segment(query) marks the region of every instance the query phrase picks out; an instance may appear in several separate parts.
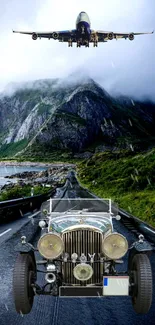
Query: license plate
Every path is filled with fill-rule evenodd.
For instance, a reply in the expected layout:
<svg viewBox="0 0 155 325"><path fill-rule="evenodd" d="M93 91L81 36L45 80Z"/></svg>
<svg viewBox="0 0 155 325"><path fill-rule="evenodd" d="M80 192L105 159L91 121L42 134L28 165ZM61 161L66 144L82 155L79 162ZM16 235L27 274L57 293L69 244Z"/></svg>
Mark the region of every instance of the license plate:
<svg viewBox="0 0 155 325"><path fill-rule="evenodd" d="M128 296L129 294L129 276L104 276L103 279L103 296Z"/></svg>

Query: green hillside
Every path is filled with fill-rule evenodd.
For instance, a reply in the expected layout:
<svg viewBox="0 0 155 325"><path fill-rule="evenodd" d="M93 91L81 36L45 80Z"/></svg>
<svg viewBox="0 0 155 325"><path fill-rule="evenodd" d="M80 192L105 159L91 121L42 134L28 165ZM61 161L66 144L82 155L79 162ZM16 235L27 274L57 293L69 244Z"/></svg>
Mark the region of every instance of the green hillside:
<svg viewBox="0 0 155 325"><path fill-rule="evenodd" d="M17 153L22 150L27 146L28 142L28 140L26 139L22 139L24 140L21 140L17 142L12 142L8 144L1 145L0 150L0 158L11 158Z"/></svg>
<svg viewBox="0 0 155 325"><path fill-rule="evenodd" d="M155 226L155 148L146 153L136 154L130 151L114 152L106 152L93 155L90 159L78 164L78 178L82 185L88 188L92 192L101 197L106 198L111 198L122 208L152 225Z"/></svg>

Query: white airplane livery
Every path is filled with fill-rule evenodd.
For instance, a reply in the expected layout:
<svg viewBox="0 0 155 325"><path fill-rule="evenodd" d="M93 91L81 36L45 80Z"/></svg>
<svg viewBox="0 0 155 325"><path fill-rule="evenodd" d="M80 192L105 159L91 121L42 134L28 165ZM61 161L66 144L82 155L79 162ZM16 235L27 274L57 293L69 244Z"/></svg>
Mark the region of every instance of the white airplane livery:
<svg viewBox="0 0 155 325"><path fill-rule="evenodd" d="M151 34L155 31L145 33L141 32L135 33L134 32L128 33L118 33L110 31L95 30L91 29L91 25L90 20L86 12L82 11L78 16L76 20L76 29L71 30L57 31L44 32L16 31L13 30L14 33L19 33L24 34L31 35L33 40L37 40L37 38L44 38L57 40L60 42L68 42L68 46L72 48L74 42L76 45L78 47L84 46L88 48L90 43L92 43L94 47L97 47L99 42L106 42L110 40L116 39L117 40L122 38L132 40L134 40L135 35Z"/></svg>

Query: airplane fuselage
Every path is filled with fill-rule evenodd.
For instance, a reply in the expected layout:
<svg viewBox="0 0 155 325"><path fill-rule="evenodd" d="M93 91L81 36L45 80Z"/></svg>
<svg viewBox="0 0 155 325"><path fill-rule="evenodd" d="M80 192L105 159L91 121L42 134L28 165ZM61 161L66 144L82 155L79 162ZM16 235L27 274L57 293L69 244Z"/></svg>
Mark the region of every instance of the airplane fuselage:
<svg viewBox="0 0 155 325"><path fill-rule="evenodd" d="M77 38L77 42L78 40L81 45L86 45L84 44L89 43L91 35L91 31L90 27L91 25L90 20L87 14L88 13L82 12L78 15L76 22Z"/></svg>

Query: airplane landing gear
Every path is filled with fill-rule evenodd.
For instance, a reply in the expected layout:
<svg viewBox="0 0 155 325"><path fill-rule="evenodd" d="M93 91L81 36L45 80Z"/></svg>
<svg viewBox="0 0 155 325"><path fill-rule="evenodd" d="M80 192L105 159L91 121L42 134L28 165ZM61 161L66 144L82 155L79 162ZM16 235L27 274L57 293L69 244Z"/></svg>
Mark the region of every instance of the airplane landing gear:
<svg viewBox="0 0 155 325"><path fill-rule="evenodd" d="M94 47L98 47L98 41L94 41L93 46Z"/></svg>
<svg viewBox="0 0 155 325"><path fill-rule="evenodd" d="M89 47L89 41L87 41L85 45L85 47Z"/></svg>
<svg viewBox="0 0 155 325"><path fill-rule="evenodd" d="M72 39L71 37L69 40L68 38L68 47L72 47L73 46Z"/></svg>

